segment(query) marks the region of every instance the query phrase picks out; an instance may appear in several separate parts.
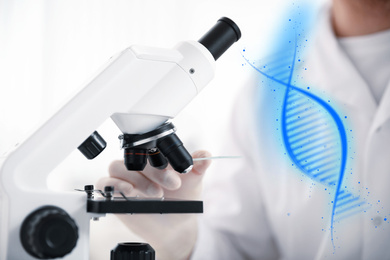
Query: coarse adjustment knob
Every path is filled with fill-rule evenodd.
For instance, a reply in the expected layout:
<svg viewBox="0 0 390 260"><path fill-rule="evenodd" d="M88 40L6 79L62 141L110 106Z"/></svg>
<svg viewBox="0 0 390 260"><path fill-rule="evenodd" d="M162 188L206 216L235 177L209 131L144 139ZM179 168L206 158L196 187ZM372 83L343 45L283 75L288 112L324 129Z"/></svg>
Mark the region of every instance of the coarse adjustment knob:
<svg viewBox="0 0 390 260"><path fill-rule="evenodd" d="M75 222L63 209L53 206L45 206L36 210L26 217L22 225L20 233L20 239L25 250L31 255L39 259L50 259L62 257L71 252L76 245L78 238L78 228Z"/></svg>
<svg viewBox="0 0 390 260"><path fill-rule="evenodd" d="M111 252L111 260L155 260L155 252L154 250L149 244L145 243L119 243Z"/></svg>
<svg viewBox="0 0 390 260"><path fill-rule="evenodd" d="M106 142L102 137L97 131L94 131L78 148L78 149L86 158L90 160L93 159L99 155L106 147Z"/></svg>

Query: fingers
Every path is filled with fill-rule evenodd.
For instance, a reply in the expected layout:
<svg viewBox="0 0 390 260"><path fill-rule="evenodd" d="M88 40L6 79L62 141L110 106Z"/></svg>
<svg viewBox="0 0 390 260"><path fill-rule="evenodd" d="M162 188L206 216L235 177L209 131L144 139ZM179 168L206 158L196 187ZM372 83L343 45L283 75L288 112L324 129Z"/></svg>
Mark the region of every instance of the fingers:
<svg viewBox="0 0 390 260"><path fill-rule="evenodd" d="M157 197L159 198L163 196L163 190L157 185L153 183L150 184L155 187L150 186L146 189L138 188L134 185L126 181L120 179L109 177L104 177L99 180L97 184L98 189L103 190L105 186L114 186L114 190L120 192L121 192L126 196L131 197L140 196L153 197Z"/></svg>
<svg viewBox="0 0 390 260"><path fill-rule="evenodd" d="M121 180L130 184L133 186L133 190L131 193L134 195L141 193L147 196L155 197L159 197L163 196L163 191L162 187L158 184L149 179L143 174L141 172L133 171L128 171L124 165L122 161L115 161L111 163L109 169L109 173L112 178L113 179ZM113 180L109 180L115 183L120 183Z"/></svg>
<svg viewBox="0 0 390 260"><path fill-rule="evenodd" d="M200 161L196 161L194 162L192 170L190 172L191 174L202 175L204 174L210 165L211 164L211 160L202 160ZM198 158L206 158L211 157L211 153L205 150L200 150L193 153L192 152L192 157L193 159ZM166 168L172 170L174 170L173 169L170 165ZM182 174L182 176L185 176L189 174L187 174Z"/></svg>
<svg viewBox="0 0 390 260"><path fill-rule="evenodd" d="M109 168L109 173L111 177L118 178L129 182L134 184L137 183L138 188L144 188L143 183L149 181L151 181L165 189L172 190L178 189L181 184L181 180L179 176L178 176L176 172L170 169L164 169L162 170L154 168L149 165L148 164L142 172L130 171L127 170L122 161L114 161Z"/></svg>
<svg viewBox="0 0 390 260"><path fill-rule="evenodd" d="M170 166L162 170L154 168L149 165L148 164L142 172L134 171L128 171L123 162L118 160L111 163L109 170L110 177L102 178L98 183L102 190L104 186L114 186L116 190L121 191L128 196L134 196L142 194L151 197L160 197L164 195L164 191L170 194L180 189L178 194L185 194L197 189L202 179L204 174L211 163L211 160L195 161L192 171L187 174L180 174L174 171ZM208 151L198 151L192 154L193 158L202 158L212 156Z"/></svg>
<svg viewBox="0 0 390 260"><path fill-rule="evenodd" d="M96 185L98 189L103 190L105 186L114 186L114 190L123 192L126 196L130 196L134 190L134 186L128 182L119 179L107 177L106 177L99 179L99 180Z"/></svg>
<svg viewBox="0 0 390 260"><path fill-rule="evenodd" d="M201 160L203 161L198 161L194 162L194 166L192 170L193 173L199 175L203 175L211 164L211 160ZM211 154L207 151L201 150L193 153L192 156L194 158L202 158L211 157Z"/></svg>
<svg viewBox="0 0 390 260"><path fill-rule="evenodd" d="M160 185L165 189L170 190L177 190L181 185L181 179L177 172L175 172L172 168L168 167L168 168L162 170L154 168L148 164L142 172L147 178Z"/></svg>
<svg viewBox="0 0 390 260"><path fill-rule="evenodd" d="M185 174L181 174L177 173L178 177L179 175L182 181L180 189L173 191L166 191L164 196L171 198L190 199L198 199L200 195L202 188L202 180L208 167L210 166L212 160L203 160L201 161L195 161L193 169L189 173ZM200 158L209 157L212 155L206 151L197 151L192 154L193 158Z"/></svg>
<svg viewBox="0 0 390 260"><path fill-rule="evenodd" d="M182 181L184 181L188 183L188 185L194 185L202 180L203 176L210 165L211 164L211 160L203 160L199 161L195 161L192 170L187 174L183 174L182 177ZM206 151L197 151L192 154L193 158L202 158L209 157L212 155L208 152Z"/></svg>

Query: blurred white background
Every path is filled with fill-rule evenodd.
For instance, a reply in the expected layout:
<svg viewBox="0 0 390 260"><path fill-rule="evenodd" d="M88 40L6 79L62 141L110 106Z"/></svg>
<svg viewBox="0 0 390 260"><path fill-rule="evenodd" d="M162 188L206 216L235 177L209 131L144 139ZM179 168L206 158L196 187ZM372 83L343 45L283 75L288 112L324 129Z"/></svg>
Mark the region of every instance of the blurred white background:
<svg viewBox="0 0 390 260"><path fill-rule="evenodd" d="M283 17L283 11L298 2L283 0L199 0L195 1L183 0L63 0L34 0L0 0L0 154L27 135L53 113L107 60L115 53L133 44L170 48L181 40L197 40L223 16L227 16L236 22L242 31L242 39L224 54L217 62L217 72L215 78L199 96L173 121L178 130L178 135L184 142L188 150L206 149L215 154L219 144L224 141L219 138L223 132L235 97L245 85L246 78L251 72L249 66L241 66L244 62L241 56L242 48L258 48L259 53L266 49L267 38L272 35L276 25ZM114 159L122 158L117 137L121 133L109 118L98 130L108 143L106 150L92 162L87 160L76 150L50 175L49 184L53 189L71 190L95 183L97 179L107 174L107 166ZM91 239L91 260L109 259L109 250L115 246L117 242L138 240L118 224L115 217L110 216L92 224Z"/></svg>

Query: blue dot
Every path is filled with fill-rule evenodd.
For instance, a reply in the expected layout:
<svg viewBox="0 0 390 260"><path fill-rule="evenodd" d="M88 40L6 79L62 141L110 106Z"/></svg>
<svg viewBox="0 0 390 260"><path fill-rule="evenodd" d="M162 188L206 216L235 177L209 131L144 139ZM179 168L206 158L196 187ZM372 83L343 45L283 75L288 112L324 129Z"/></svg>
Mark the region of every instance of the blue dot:
<svg viewBox="0 0 390 260"><path fill-rule="evenodd" d="M387 218L384 218L384 221L387 221Z"/></svg>

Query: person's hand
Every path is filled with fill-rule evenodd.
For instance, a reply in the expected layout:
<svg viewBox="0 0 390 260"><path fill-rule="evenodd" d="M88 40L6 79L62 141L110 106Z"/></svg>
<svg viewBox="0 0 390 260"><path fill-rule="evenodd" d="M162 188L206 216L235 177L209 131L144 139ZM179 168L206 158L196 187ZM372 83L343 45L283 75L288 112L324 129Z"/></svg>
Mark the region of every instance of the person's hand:
<svg viewBox="0 0 390 260"><path fill-rule="evenodd" d="M186 174L182 174L175 172L169 165L165 170L160 170L147 165L143 172L129 171L125 168L123 161L113 161L109 168L109 173L110 177L106 177L99 180L97 184L98 189L102 189L106 186L114 186L116 191L121 191L127 196L160 197L190 200L195 200L200 198L202 185L202 179L205 172L209 166L211 161L206 160L194 162L193 170ZM196 214L147 214L133 215L123 214L117 215L124 223L129 228L135 233L141 237L154 248L159 259L188 259L192 251L196 241L197 231L197 218ZM195 158L210 157L210 153L206 151L198 151L191 155Z"/></svg>

